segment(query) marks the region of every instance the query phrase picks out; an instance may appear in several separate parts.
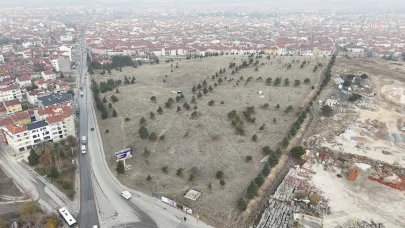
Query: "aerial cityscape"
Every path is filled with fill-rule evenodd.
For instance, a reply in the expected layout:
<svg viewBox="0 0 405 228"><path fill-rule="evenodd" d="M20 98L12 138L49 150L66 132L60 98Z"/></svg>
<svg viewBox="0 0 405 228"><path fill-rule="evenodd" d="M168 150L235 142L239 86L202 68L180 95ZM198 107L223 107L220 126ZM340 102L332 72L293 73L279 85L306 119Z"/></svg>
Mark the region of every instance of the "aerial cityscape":
<svg viewBox="0 0 405 228"><path fill-rule="evenodd" d="M405 60L405 4L395 1L373 2L334 0L327 3L310 0L289 2L256 0L251 2L198 0L118 1L99 0L81 1L18 0L0 3L0 227L62 227L217 228L405 228Z"/></svg>

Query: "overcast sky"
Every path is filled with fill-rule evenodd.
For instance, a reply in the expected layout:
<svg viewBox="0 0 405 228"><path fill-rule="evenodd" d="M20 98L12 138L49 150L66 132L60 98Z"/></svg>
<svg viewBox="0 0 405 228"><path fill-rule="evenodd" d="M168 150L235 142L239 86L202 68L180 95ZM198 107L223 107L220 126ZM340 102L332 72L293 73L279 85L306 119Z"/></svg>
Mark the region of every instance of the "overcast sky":
<svg viewBox="0 0 405 228"><path fill-rule="evenodd" d="M40 7L49 6L80 5L84 4L89 5L99 4L103 6L106 2L110 7L114 3L113 5L135 5L154 4L158 3L189 5L198 4L211 5L214 3L220 3L232 5L238 4L247 6L251 5L253 7L259 5L275 7L284 7L298 9L310 9L329 8L333 9L340 8L343 10L359 10L363 9L368 10L405 10L405 0L326 0L248 0L250 1L242 0L135 0L137 1L131 0L15 0L11 1L7 0L0 0L0 6L36 6Z"/></svg>

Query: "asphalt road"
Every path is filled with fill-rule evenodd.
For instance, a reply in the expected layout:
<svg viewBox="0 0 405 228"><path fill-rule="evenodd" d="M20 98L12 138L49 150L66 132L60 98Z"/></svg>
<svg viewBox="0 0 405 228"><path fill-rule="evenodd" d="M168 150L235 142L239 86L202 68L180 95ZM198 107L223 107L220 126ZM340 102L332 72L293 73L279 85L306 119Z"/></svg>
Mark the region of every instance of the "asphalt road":
<svg viewBox="0 0 405 228"><path fill-rule="evenodd" d="M81 154L81 147L82 143L81 138L82 136L86 136L86 140L88 138L87 134L88 130L87 119L87 94L84 89L84 93L83 97L78 97L79 108L80 112L80 117L79 132L80 144L78 148L80 149L79 155L80 177L81 204L80 205L80 214L78 219L79 223L79 227L92 227L95 225L99 226L99 224L92 183L90 166L89 157L85 154ZM85 78L86 70L86 60L87 56L85 51L83 51L81 56L82 60L80 65L79 74L80 78L78 87L82 86L85 88L87 87ZM89 153L89 149L87 148L87 153Z"/></svg>
<svg viewBox="0 0 405 228"><path fill-rule="evenodd" d="M154 220L146 213L136 205L130 201L123 198L119 193L124 190L117 185L111 177L109 172L104 165L105 161L103 156L101 154L101 149L97 135L98 131L88 131L88 146L91 157L91 164L97 182L105 194L113 205L122 216L119 216L115 223L115 227L131 227L148 228L154 228L159 227ZM92 100L87 105L88 122L89 128L95 127L96 124L92 110ZM86 91L85 94L89 94L88 98L90 99L90 86L85 86ZM90 80L88 77L86 83L90 84Z"/></svg>

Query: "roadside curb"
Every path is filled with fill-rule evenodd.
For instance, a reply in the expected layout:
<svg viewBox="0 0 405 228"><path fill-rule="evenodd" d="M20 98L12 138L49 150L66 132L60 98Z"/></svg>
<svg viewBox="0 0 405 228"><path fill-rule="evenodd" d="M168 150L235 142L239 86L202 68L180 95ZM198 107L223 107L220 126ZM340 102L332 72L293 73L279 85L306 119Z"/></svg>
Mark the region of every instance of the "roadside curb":
<svg viewBox="0 0 405 228"><path fill-rule="evenodd" d="M18 200L6 202L0 202L0 205L6 205L20 203L29 202L33 200L31 199L27 199L23 200Z"/></svg>

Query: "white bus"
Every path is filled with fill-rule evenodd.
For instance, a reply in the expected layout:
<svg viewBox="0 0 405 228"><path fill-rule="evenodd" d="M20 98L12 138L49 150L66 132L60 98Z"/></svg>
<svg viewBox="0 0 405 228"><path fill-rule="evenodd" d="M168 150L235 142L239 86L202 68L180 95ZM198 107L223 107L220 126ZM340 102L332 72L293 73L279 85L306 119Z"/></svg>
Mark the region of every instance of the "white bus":
<svg viewBox="0 0 405 228"><path fill-rule="evenodd" d="M63 219L68 225L71 228L77 228L78 226L77 222L76 221L66 208L63 207L59 209L59 213Z"/></svg>

